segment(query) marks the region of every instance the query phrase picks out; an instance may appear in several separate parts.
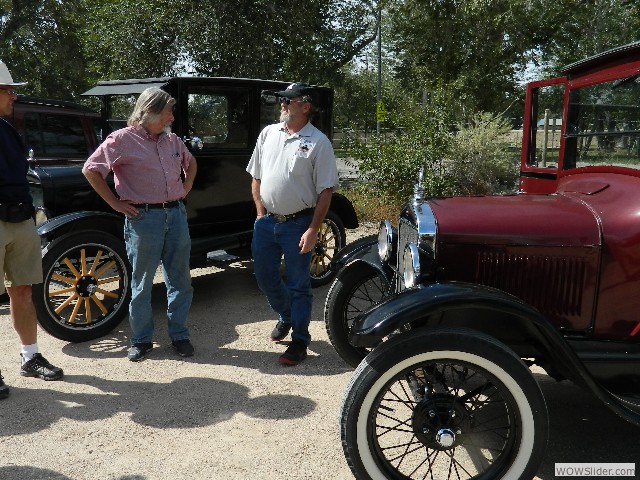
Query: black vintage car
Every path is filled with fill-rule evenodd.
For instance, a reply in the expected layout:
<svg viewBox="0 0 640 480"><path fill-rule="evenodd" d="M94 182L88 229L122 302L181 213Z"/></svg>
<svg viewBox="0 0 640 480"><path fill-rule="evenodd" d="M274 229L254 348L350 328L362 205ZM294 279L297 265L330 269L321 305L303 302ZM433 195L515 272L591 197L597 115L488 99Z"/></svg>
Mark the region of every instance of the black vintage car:
<svg viewBox="0 0 640 480"><path fill-rule="evenodd" d="M84 133L91 148L78 158L44 159L42 147L25 135L28 149L33 151L29 175L43 246L44 283L34 287L34 300L40 325L51 334L60 339L76 342L97 338L112 330L127 314L130 291L130 273L123 242L123 216L114 212L92 189L81 173L82 163L100 140L113 130L125 126L138 94L152 86L164 89L177 99L172 130L183 139L198 161L198 173L186 203L192 244L190 265L197 267L248 257L256 211L250 189L251 178L245 169L261 128L279 119L279 101L271 92L286 89L287 82L229 78L173 77L100 82L83 95L101 98L100 123L85 124ZM336 193L318 238L311 269L313 285L319 285L330 281L335 273L328 265L333 256L345 243L345 228L355 228L358 224L353 205L343 196ZM321 100L320 110L312 121L331 139L333 90L318 86ZM63 125L47 135L57 140L71 136L69 126Z"/></svg>
<svg viewBox="0 0 640 480"><path fill-rule="evenodd" d="M426 196L421 179L416 184L415 195L402 209L395 225L383 220L377 238L365 239L339 254L337 261L347 263L339 272L329 292L324 309L329 339L344 360L357 367L346 391L340 415L342 442L346 458L357 479L531 479L536 473L549 437L546 401L530 367L536 365L557 381L568 379L591 392L624 419L640 426L640 198L640 41L567 66L562 77L527 84L518 193L510 195L435 198Z"/></svg>

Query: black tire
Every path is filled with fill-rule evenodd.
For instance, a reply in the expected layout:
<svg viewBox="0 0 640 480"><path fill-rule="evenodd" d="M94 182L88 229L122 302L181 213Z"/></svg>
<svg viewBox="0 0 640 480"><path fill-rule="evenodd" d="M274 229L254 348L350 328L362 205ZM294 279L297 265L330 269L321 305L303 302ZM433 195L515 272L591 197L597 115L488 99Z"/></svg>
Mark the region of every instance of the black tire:
<svg viewBox="0 0 640 480"><path fill-rule="evenodd" d="M325 327L330 341L337 353L346 363L355 368L370 351L368 348L352 346L349 342L348 337L354 321L366 311L389 296L389 286L380 272L374 268L362 262L356 262L346 266L339 272L330 288L326 298L324 310Z"/></svg>
<svg viewBox="0 0 640 480"><path fill-rule="evenodd" d="M493 338L467 330L438 330L420 329L398 335L376 348L357 368L347 388L341 409L341 437L346 460L357 479L422 479L427 478L450 479L530 479L534 477L544 454L548 435L548 415L543 395L531 372L515 353Z"/></svg>
<svg viewBox="0 0 640 480"><path fill-rule="evenodd" d="M330 268L330 264L337 252L344 247L346 240L345 228L342 221L338 215L330 210L327 214L319 231L316 245L313 252L310 271L311 275L311 283L313 287L321 286L329 283L335 276L336 272Z"/></svg>
<svg viewBox="0 0 640 480"><path fill-rule="evenodd" d="M131 269L128 262L123 241L107 233L98 231L86 231L81 233L71 233L54 240L43 251L43 283L33 286L33 298L39 322L46 331L56 338L71 342L82 342L101 337L114 329L127 315L130 296Z"/></svg>

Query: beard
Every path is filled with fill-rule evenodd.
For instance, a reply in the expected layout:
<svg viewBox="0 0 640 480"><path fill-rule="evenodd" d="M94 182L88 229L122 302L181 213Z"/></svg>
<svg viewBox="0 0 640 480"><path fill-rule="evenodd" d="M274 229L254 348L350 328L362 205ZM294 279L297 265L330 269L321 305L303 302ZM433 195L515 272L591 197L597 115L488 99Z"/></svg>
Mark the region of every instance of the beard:
<svg viewBox="0 0 640 480"><path fill-rule="evenodd" d="M281 112L280 119L281 122L288 123L293 117L291 113L292 112Z"/></svg>
<svg viewBox="0 0 640 480"><path fill-rule="evenodd" d="M163 128L164 133L171 133L172 129L171 131L171 124L167 124L169 125L165 125L164 130Z"/></svg>

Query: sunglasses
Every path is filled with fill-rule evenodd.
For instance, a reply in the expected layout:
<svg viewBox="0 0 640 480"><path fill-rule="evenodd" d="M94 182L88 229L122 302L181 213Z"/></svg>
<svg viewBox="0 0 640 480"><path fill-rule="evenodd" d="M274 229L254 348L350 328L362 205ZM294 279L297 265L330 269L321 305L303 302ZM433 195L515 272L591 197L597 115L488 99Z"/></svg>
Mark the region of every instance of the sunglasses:
<svg viewBox="0 0 640 480"><path fill-rule="evenodd" d="M6 93L8 95L17 95L17 92L15 90L1 89L0 88L0 92Z"/></svg>
<svg viewBox="0 0 640 480"><path fill-rule="evenodd" d="M289 105L292 103L307 103L307 101L305 100L294 100L289 98L283 97L280 99L280 103L283 104Z"/></svg>

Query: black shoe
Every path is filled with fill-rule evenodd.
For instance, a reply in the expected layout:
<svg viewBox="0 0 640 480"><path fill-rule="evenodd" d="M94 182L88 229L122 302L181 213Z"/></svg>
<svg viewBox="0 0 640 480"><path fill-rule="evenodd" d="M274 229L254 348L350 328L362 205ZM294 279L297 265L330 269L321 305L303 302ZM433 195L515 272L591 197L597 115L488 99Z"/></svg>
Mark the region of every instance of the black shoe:
<svg viewBox="0 0 640 480"><path fill-rule="evenodd" d="M285 338L288 334L291 329L291 324L283 322L284 321L279 321L276 326L271 333L271 337L272 341L279 341Z"/></svg>
<svg viewBox="0 0 640 480"><path fill-rule="evenodd" d="M10 391L8 386L4 383L2 376L0 372L0 399L3 399L8 397Z"/></svg>
<svg viewBox="0 0 640 480"><path fill-rule="evenodd" d="M131 346L128 352L128 359L133 362L138 362L144 359L149 352L153 349L153 343L139 343Z"/></svg>
<svg viewBox="0 0 640 480"><path fill-rule="evenodd" d="M63 376L63 369L56 367L47 361L40 353L36 353L30 360L22 364L20 372L22 376L31 377L37 377L44 380L60 380Z"/></svg>
<svg viewBox="0 0 640 480"><path fill-rule="evenodd" d="M293 340L287 349L284 354L279 357L279 362L284 365L294 366L298 364L304 360L307 356L307 348L305 344L301 341L297 340Z"/></svg>
<svg viewBox="0 0 640 480"><path fill-rule="evenodd" d="M193 356L194 352L194 348L189 339L180 340L172 341L172 344L177 353L182 357L189 357Z"/></svg>

